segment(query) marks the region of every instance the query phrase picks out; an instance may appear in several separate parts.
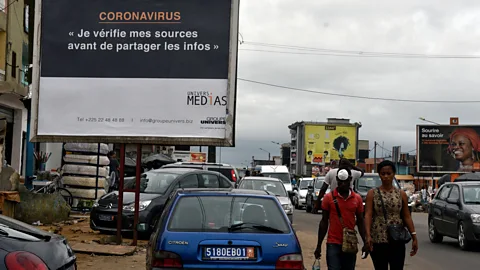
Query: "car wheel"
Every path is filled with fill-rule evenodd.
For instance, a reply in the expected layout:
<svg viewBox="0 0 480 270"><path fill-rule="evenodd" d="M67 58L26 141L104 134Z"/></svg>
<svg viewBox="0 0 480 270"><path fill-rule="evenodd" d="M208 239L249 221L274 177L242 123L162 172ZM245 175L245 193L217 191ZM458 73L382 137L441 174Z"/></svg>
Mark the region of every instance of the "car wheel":
<svg viewBox="0 0 480 270"><path fill-rule="evenodd" d="M459 226L458 227L458 241L459 245L462 250L469 250L470 246L471 246L470 243L466 237L465 230L465 228L463 222L460 222Z"/></svg>
<svg viewBox="0 0 480 270"><path fill-rule="evenodd" d="M432 243L441 243L443 240L443 236L438 233L434 225L433 218L430 218L429 223L428 229L429 231L429 238Z"/></svg>

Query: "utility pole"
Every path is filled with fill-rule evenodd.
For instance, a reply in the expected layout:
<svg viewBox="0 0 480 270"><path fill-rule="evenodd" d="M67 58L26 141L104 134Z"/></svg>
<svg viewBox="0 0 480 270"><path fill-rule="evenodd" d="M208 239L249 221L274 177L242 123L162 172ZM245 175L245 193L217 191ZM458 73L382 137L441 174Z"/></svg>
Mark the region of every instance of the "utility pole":
<svg viewBox="0 0 480 270"><path fill-rule="evenodd" d="M377 164L376 155L376 149L377 143L378 142L374 141L374 167L373 169L375 173L376 171Z"/></svg>

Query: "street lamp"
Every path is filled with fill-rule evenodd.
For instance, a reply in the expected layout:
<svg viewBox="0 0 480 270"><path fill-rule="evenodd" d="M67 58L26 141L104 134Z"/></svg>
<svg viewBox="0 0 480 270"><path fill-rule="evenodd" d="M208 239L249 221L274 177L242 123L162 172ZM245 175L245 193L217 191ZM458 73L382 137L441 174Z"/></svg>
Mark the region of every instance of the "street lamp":
<svg viewBox="0 0 480 270"><path fill-rule="evenodd" d="M281 145L281 143L273 141L270 141L274 144Z"/></svg>
<svg viewBox="0 0 480 270"><path fill-rule="evenodd" d="M438 123L433 121L428 120L422 117L419 117L420 120L431 123L438 125L442 125Z"/></svg>
<svg viewBox="0 0 480 270"><path fill-rule="evenodd" d="M262 148L259 148L259 150L261 150L267 153L268 153L268 159L270 162L271 153L268 151Z"/></svg>

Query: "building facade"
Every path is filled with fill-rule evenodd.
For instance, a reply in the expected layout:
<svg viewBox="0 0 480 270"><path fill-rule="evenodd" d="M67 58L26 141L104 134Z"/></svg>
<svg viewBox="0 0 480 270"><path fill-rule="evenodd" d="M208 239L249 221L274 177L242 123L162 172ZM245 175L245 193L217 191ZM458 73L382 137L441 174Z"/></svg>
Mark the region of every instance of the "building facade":
<svg viewBox="0 0 480 270"><path fill-rule="evenodd" d="M6 121L6 133L5 138L2 142L3 150L2 157L2 161L10 165L23 176L25 171L26 145L28 139L26 135L27 128L28 112L23 103L24 98L28 96L28 87L27 76L29 64L29 48L28 44L29 22L29 5L22 0L14 1L0 0L0 121Z"/></svg>
<svg viewBox="0 0 480 270"><path fill-rule="evenodd" d="M359 146L358 139L361 123L350 123L350 119L328 118L326 122L295 122L289 126L291 136L290 151L291 158L290 165L290 172L295 175L312 176L312 168L328 166L333 161L343 157L348 159L355 163L358 158Z"/></svg>

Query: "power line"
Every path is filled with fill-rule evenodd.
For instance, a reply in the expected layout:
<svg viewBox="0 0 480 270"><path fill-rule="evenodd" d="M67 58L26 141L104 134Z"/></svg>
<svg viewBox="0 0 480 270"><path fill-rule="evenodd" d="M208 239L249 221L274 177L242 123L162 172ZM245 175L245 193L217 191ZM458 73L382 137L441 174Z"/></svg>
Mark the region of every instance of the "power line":
<svg viewBox="0 0 480 270"><path fill-rule="evenodd" d="M458 101L452 100L421 100L405 99L387 98L375 97L352 95L333 93L320 91L316 91L298 88L269 83L252 80L240 78L238 80L247 82L255 84L263 85L272 87L286 89L294 91L310 93L324 95L333 96L337 96L351 98L363 99L372 100L391 101L396 102L422 103L448 103L452 104L465 103L480 103L480 100L456 100Z"/></svg>
<svg viewBox="0 0 480 270"><path fill-rule="evenodd" d="M278 51L269 50L249 49L238 49L241 51L265 52L270 53L288 54L293 55L311 55L326 56L345 57L368 58L382 58L405 59L480 59L480 56L476 57L476 56L467 57L445 56L441 57L427 56L411 56L389 55L365 55L357 54L359 55L351 54L345 54L323 53L316 53L300 52Z"/></svg>
<svg viewBox="0 0 480 270"><path fill-rule="evenodd" d="M362 51L346 50L342 50L319 48L296 46L268 43L255 42L243 41L242 44L265 47L283 49L302 51L309 51L309 53L304 52L302 53L298 52L284 51L262 50L254 49L241 49L239 50L252 51L264 52L277 53L294 54L317 55L332 56L353 57L371 57L394 58L418 58L427 59L431 58L438 59L480 59L480 56L474 55L451 55L429 54L400 53L382 52ZM321 53L311 53L313 52L323 52Z"/></svg>

